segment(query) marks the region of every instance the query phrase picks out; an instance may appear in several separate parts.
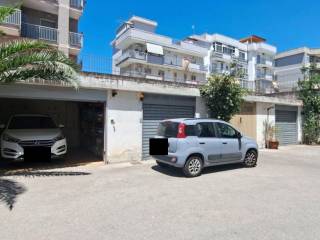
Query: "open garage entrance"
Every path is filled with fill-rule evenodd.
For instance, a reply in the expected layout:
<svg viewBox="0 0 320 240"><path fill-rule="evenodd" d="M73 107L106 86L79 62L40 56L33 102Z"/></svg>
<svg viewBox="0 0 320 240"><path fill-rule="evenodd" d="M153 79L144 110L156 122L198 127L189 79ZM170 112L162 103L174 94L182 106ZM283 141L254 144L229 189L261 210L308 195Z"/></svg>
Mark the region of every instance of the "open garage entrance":
<svg viewBox="0 0 320 240"><path fill-rule="evenodd" d="M92 162L104 162L105 142L105 111L106 101L96 100L89 97L87 93L80 92L69 88L71 94L76 94L78 98L68 96L68 90L66 93L65 98L55 99L50 93L47 97L52 99L45 99L45 97L38 99L33 99L27 95L24 99L21 95L16 98L10 97L0 97L0 123L6 124L11 116L17 114L38 114L50 116L58 126L63 125L62 131L67 141L67 154L63 160L52 160L51 164L58 164L64 166L75 166L85 164ZM35 88L33 91L39 93L40 89ZM87 101L85 96L88 96ZM37 165L42 164L37 162ZM17 85L18 90L21 91ZM90 95L95 93L93 91Z"/></svg>

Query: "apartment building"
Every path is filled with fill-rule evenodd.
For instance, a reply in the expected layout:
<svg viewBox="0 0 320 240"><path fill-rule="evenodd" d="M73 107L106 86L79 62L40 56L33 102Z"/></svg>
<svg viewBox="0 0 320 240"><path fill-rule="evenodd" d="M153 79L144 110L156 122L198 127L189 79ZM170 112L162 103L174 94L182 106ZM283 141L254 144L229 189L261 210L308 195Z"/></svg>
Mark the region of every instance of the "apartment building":
<svg viewBox="0 0 320 240"><path fill-rule="evenodd" d="M157 22L144 18L133 16L118 28L115 39L111 43L114 51L113 58L113 73L115 74L159 80L192 83L197 83L206 81L206 76L207 70L204 64L204 58L207 54L207 49L196 45L191 41L186 40L178 41L166 36L156 34Z"/></svg>
<svg viewBox="0 0 320 240"><path fill-rule="evenodd" d="M57 47L72 58L76 58L81 50L83 43L83 35L78 30L78 26L79 20L83 12L84 4L84 0L24 0L20 10L19 8L0 25L0 29L6 34L8 38L27 38L45 41ZM0 5L7 6L8 4L12 4L12 1L1 1Z"/></svg>
<svg viewBox="0 0 320 240"><path fill-rule="evenodd" d="M277 81L279 85L279 92L292 92L296 90L298 86L298 81L304 78L302 71L303 67L308 67L312 64L314 64L320 68L320 48L314 49L306 47L301 48L294 49L287 51L283 52L276 55L275 62L275 72Z"/></svg>
<svg viewBox="0 0 320 240"><path fill-rule="evenodd" d="M230 73L233 71L240 73L240 83L243 87L255 92L263 94L275 92L273 78L274 57L276 53L276 48L264 42L267 40L254 35L240 40L235 39L219 34L208 34L206 33L201 35L193 35L187 38L197 45L208 48L208 53L204 60L208 70L208 74L219 74Z"/></svg>

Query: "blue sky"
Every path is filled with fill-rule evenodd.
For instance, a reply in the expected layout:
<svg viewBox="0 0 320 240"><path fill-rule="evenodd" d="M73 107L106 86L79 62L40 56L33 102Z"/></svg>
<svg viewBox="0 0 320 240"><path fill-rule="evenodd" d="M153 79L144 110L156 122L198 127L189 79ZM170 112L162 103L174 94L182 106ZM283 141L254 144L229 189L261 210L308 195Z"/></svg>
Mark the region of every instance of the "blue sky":
<svg viewBox="0 0 320 240"><path fill-rule="evenodd" d="M236 38L241 38L251 34L255 34L266 38L268 42L277 46L279 51L303 46L316 47L320 47L320 1L316 0L290 0L242 0L236 1L218 0L201 0L195 1L179 0L87 0L85 10L80 22L80 30L85 36L83 54L111 57L112 51L110 44L115 35L116 28L124 21L133 15L137 15L154 20L158 22L157 33L180 39L193 33L192 26L195 25L195 34L200 34L204 32L213 33L219 33Z"/></svg>

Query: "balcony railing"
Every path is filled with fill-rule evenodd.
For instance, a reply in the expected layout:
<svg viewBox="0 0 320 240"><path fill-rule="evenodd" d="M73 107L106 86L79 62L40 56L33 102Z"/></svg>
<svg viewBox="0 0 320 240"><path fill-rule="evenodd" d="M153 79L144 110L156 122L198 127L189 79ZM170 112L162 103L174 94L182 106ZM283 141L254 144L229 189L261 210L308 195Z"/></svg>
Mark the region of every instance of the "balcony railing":
<svg viewBox="0 0 320 240"><path fill-rule="evenodd" d="M3 22L4 24L15 25L20 27L21 25L21 10L17 9L14 13L5 18Z"/></svg>
<svg viewBox="0 0 320 240"><path fill-rule="evenodd" d="M54 43L57 43L58 39L58 30L54 28L45 27L43 26L26 23L22 23L22 27L21 32L22 37L30 38L35 39L46 41Z"/></svg>
<svg viewBox="0 0 320 240"><path fill-rule="evenodd" d="M70 32L69 35L69 43L70 45L78 48L82 48L83 44L83 34L79 33Z"/></svg>
<svg viewBox="0 0 320 240"><path fill-rule="evenodd" d="M83 0L70 0L70 7L75 8L82 10L83 8Z"/></svg>

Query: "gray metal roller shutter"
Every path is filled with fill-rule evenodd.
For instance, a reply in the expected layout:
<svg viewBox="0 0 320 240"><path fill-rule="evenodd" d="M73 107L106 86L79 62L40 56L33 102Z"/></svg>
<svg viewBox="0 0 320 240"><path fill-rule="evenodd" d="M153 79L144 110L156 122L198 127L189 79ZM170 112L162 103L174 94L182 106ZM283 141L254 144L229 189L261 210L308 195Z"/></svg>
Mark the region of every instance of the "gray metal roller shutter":
<svg viewBox="0 0 320 240"><path fill-rule="evenodd" d="M143 104L143 112L142 145L142 149L143 159L149 158L149 139L155 136L157 132L158 125L161 120L173 118L193 118L195 113L195 106L181 106L169 105L147 104Z"/></svg>
<svg viewBox="0 0 320 240"><path fill-rule="evenodd" d="M285 145L296 144L298 143L298 139L297 118L297 111L276 110L275 115L276 113L276 135L279 141L280 145Z"/></svg>

